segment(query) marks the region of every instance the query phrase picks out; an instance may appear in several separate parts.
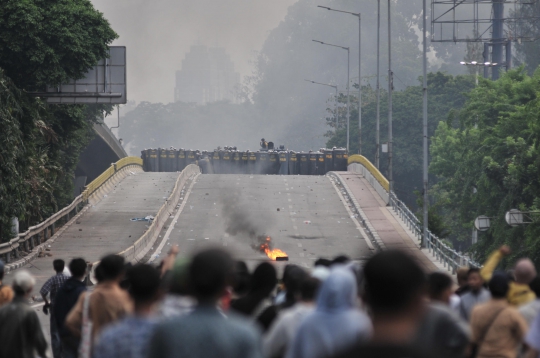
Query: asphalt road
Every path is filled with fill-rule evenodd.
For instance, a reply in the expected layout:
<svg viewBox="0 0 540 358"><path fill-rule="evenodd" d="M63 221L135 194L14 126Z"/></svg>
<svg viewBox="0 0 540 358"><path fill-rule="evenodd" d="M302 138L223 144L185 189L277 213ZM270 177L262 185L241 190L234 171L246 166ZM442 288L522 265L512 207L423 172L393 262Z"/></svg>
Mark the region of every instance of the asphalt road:
<svg viewBox="0 0 540 358"><path fill-rule="evenodd" d="M130 221L130 219L150 215L155 216L170 194L178 177L179 173L140 173L128 176L118 183L115 188L94 205L49 246L51 257L38 258L22 268L31 272L36 277L36 285L32 294L36 299L34 303L47 338L49 341L49 316L45 316L42 311L42 301L39 291L48 278L54 274L52 263L54 259L63 259L67 265L72 258L81 257L91 262L95 262L102 256L109 253L117 253L122 251L138 239L144 232L148 223L143 221ZM10 284L14 271L5 276L5 284Z"/></svg>
<svg viewBox="0 0 540 358"><path fill-rule="evenodd" d="M253 248L257 243L256 237L260 235L271 236L274 247L286 252L289 258L288 262L311 268L315 260L320 257L329 258L344 254L355 260L363 261L369 257L372 252L363 237L356 221L347 210L330 179L324 176L226 175L200 175L189 192L186 203L178 218L170 220L172 226L169 236L163 230L162 237L165 243L161 253L161 258L171 244L179 244L181 255L186 256L206 247L221 247L230 251L236 259L246 261L250 267L268 258ZM278 267L282 268L287 262L277 262Z"/></svg>

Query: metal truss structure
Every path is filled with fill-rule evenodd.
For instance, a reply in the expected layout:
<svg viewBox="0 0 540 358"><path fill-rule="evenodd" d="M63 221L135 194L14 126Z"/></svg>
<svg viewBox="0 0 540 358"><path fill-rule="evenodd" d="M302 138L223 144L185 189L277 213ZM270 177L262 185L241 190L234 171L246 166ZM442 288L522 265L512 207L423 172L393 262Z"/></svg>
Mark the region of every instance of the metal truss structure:
<svg viewBox="0 0 540 358"><path fill-rule="evenodd" d="M539 16L532 16L530 10L539 0L432 0L431 7L431 42L481 42L532 41L537 38L531 31L535 21L539 20Z"/></svg>

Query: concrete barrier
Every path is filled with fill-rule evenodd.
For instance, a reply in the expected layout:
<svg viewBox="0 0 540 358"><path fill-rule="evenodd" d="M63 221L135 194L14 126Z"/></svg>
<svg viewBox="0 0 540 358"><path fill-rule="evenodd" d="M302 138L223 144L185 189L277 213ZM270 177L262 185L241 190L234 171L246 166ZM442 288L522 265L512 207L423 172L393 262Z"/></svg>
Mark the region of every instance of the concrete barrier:
<svg viewBox="0 0 540 358"><path fill-rule="evenodd" d="M173 190L165 203L158 212L148 230L131 246L118 254L124 256L127 261L138 262L146 255L155 243L165 223L176 206L185 189L185 185L188 180L201 173L199 167L193 164L190 164L180 173Z"/></svg>

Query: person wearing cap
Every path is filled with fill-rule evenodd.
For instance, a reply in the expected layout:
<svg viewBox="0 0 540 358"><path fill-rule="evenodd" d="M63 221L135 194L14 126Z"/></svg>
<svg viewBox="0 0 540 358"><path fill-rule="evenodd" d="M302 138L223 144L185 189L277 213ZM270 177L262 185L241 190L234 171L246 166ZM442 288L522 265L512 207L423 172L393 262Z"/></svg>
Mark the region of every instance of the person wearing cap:
<svg viewBox="0 0 540 358"><path fill-rule="evenodd" d="M518 260L514 268L515 281L511 281L509 284L509 289L507 299L510 304L514 306L520 306L535 300L536 296L529 286L532 280L536 277L537 273L534 265L530 259L526 258L523 258ZM481 270L481 276L487 283L491 278L493 272L504 256L510 255L511 251L509 247L505 245L503 245L488 258Z"/></svg>
<svg viewBox="0 0 540 358"><path fill-rule="evenodd" d="M477 357L499 357L512 358L517 357L519 347L527 332L528 328L527 323L516 308L510 305L506 299L510 288L509 280L506 274L502 273L494 273L488 285L492 298L486 303L480 304L473 308L470 321L472 334L472 343L476 346Z"/></svg>
<svg viewBox="0 0 540 358"><path fill-rule="evenodd" d="M11 302L14 296L14 293L11 287L3 284L3 280L5 269L4 261L0 260L0 307L1 307Z"/></svg>
<svg viewBox="0 0 540 358"><path fill-rule="evenodd" d="M11 302L0 309L0 357L12 358L33 358L37 356L43 358L47 358L47 342L44 336L38 316L34 308L29 305L29 301L31 294L36 282L34 277L27 270L19 270L14 273L12 285L15 296Z"/></svg>

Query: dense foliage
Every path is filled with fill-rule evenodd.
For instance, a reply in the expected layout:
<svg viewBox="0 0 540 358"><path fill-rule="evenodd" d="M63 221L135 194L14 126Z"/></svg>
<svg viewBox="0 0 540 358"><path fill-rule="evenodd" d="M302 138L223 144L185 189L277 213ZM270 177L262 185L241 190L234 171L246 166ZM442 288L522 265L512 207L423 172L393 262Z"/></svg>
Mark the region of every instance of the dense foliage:
<svg viewBox="0 0 540 358"><path fill-rule="evenodd" d="M105 56L109 45L117 36L101 13L95 10L89 0L3 0L0 5L0 65L20 89L35 90L47 84L55 85L73 78L78 78Z"/></svg>
<svg viewBox="0 0 540 358"><path fill-rule="evenodd" d="M7 0L0 3L0 125L2 129L0 133L0 242L11 239L10 221L12 217L19 217L21 229L36 224L72 201L73 176L79 155L93 137L92 121L108 107L79 105L59 106L49 106L43 100L31 97L25 91L42 90L45 84L56 84L71 78L79 78L104 55L108 45L117 36L102 15L94 9L89 0L56 0L52 1L34 0L17 1Z"/></svg>
<svg viewBox="0 0 540 358"><path fill-rule="evenodd" d="M538 239L540 232L539 214L531 214L534 223L514 228L507 225L504 219L505 212L515 207L524 211L538 211L540 207L540 98L540 70L530 77L522 68L508 72L497 81L482 80L477 88L471 91L467 103L459 113L458 119L440 122L432 142L430 172L438 176L439 182L433 187L433 194L443 208L446 220L452 228L454 238L469 243L474 219L481 214L491 217L491 227L486 233L479 233L479 241L472 249L480 260L504 242L512 247L514 257L529 256L538 264L540 260L540 243Z"/></svg>
<svg viewBox="0 0 540 358"><path fill-rule="evenodd" d="M414 207L416 203L416 197L413 191L422 189L422 133L423 129L422 100L422 85L416 85L393 93L393 134L394 150L393 171L395 183L395 193L410 206ZM453 118L455 112L461 108L467 99L466 95L474 86L474 77L466 75L452 76L440 72L428 74L428 104L429 134L433 136L438 122ZM361 90L363 94L362 111L362 154L374 163L376 147L375 143L376 133L376 91L370 87L365 87ZM333 127L334 120L333 105L329 108L329 116L326 121L333 129L327 133L328 138L327 147L346 146L346 127L345 123L346 113L344 105L346 101L346 96L340 96L338 100L340 104L339 111L339 127L337 131ZM380 143L387 143L388 133L388 92L382 89L381 93L380 116ZM353 97L351 101L352 107L350 125L350 146L352 154L358 151L358 125L357 98ZM388 162L387 154L381 152L380 163L380 171L387 176Z"/></svg>

